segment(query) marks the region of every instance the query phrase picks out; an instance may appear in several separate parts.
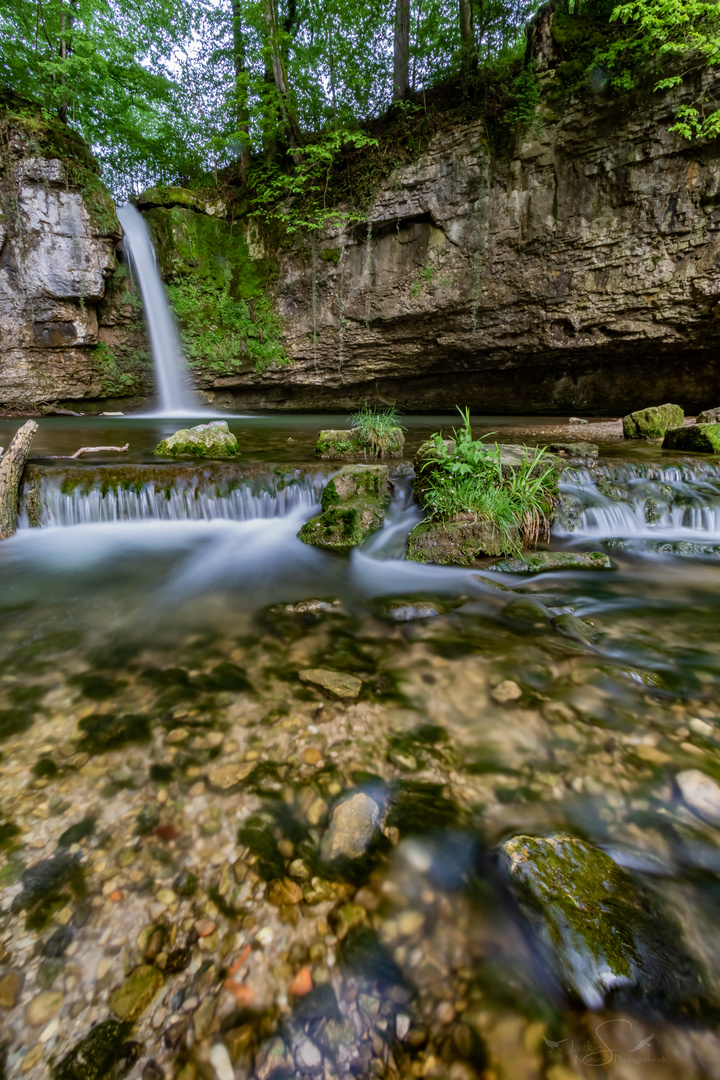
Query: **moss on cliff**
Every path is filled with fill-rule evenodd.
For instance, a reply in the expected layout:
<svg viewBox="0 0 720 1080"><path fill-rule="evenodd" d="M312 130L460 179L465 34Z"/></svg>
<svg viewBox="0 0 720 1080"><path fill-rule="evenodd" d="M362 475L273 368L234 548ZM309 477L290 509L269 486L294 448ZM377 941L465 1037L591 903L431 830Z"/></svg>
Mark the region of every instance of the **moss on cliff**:
<svg viewBox="0 0 720 1080"><path fill-rule="evenodd" d="M242 228L222 218L216 218L181 205L167 207L156 206L145 214L155 242L160 269L168 284L168 297L180 324L184 345L191 365L206 372L221 374L236 372L251 367L261 372L269 366L288 363L282 344L282 325L268 294L268 287L277 275L277 266L272 259L252 259Z"/></svg>

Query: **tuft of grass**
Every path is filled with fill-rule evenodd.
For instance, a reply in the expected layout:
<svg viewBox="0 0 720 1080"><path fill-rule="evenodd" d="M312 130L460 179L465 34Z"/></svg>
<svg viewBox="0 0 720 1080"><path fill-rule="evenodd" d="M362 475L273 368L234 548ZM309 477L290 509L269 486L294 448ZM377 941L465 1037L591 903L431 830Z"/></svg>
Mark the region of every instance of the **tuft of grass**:
<svg viewBox="0 0 720 1080"><path fill-rule="evenodd" d="M428 475L427 500L433 519L446 520L462 513L472 513L482 520L489 520L497 527L509 552L519 554L523 546L536 546L541 534L548 535L556 485L555 473L552 467L542 468L544 448L536 448L527 454L523 461L504 473L501 447L484 442L490 435L475 440L472 435L469 410L458 410L463 418L463 426L453 431L455 448L450 450L439 433L433 436L435 455L425 464L432 467Z"/></svg>
<svg viewBox="0 0 720 1080"><path fill-rule="evenodd" d="M370 406L366 403L358 412L351 415L349 421L353 430L357 431L363 443L372 447L376 457L389 452L397 448L398 433L405 429L399 422L397 409L393 406L380 408Z"/></svg>

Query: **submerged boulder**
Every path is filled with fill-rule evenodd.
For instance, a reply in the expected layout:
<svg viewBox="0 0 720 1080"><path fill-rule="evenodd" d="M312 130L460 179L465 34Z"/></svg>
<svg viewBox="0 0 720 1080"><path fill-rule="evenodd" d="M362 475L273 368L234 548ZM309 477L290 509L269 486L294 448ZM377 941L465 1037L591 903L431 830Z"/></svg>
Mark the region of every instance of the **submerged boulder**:
<svg viewBox="0 0 720 1080"><path fill-rule="evenodd" d="M398 457L402 455L405 440L402 428L398 425L390 429L386 434L386 447L380 451L370 442L363 439L359 429L323 429L319 434L316 446L316 456L325 460L340 460L361 457L371 458L380 457Z"/></svg>
<svg viewBox="0 0 720 1080"><path fill-rule="evenodd" d="M687 427L679 427L668 430L663 441L662 448L665 449L694 452L715 453L720 453L720 423L700 423Z"/></svg>
<svg viewBox="0 0 720 1080"><path fill-rule="evenodd" d="M221 460L235 457L241 452L235 435L230 431L226 421L214 421L193 428L180 430L158 444L154 452L157 456L178 457L192 457Z"/></svg>
<svg viewBox="0 0 720 1080"><path fill-rule="evenodd" d="M700 969L684 949L680 927L647 890L643 889L601 849L572 836L557 835L545 837L516 836L502 844L501 859L543 952L551 961L565 989L581 998L588 1008L599 1009L607 997L618 992L677 1003L697 996L704 989Z"/></svg>
<svg viewBox="0 0 720 1080"><path fill-rule="evenodd" d="M443 565L471 565L481 556L499 556L508 549L508 539L494 523L486 519L479 519L475 514L461 513L448 520L438 521L427 519L417 524L409 534L406 560ZM516 529L510 539L517 542L518 534Z"/></svg>
<svg viewBox="0 0 720 1080"><path fill-rule="evenodd" d="M373 532L381 528L384 522L384 514L391 497L387 466L377 465L349 465L344 467L332 478L324 489L321 501L322 513L309 521L299 531L298 536L304 543L339 551L347 550L360 544Z"/></svg>
<svg viewBox="0 0 720 1080"><path fill-rule="evenodd" d="M684 419L684 411L680 406L668 404L638 410L627 415L622 420L624 437L628 439L647 439L660 438L671 428L681 427Z"/></svg>
<svg viewBox="0 0 720 1080"><path fill-rule="evenodd" d="M599 453L599 445L585 441L576 441L574 442L557 442L549 445L545 448L549 453L572 458L585 457L597 457Z"/></svg>

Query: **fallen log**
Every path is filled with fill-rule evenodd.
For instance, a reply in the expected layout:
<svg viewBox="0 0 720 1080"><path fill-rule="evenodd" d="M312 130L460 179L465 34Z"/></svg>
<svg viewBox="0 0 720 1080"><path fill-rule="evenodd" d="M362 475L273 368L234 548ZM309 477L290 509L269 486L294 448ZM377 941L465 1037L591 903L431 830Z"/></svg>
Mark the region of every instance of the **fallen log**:
<svg viewBox="0 0 720 1080"><path fill-rule="evenodd" d="M0 460L0 540L8 538L14 534L17 527L19 487L24 467L33 437L38 430L38 424L30 419L18 431Z"/></svg>
<svg viewBox="0 0 720 1080"><path fill-rule="evenodd" d="M87 453L93 453L110 451L117 452L125 452L129 450L129 443L121 447L113 446L83 447L79 448L73 455L49 455L47 459L58 460L73 460ZM46 460L43 458L36 458L32 460Z"/></svg>

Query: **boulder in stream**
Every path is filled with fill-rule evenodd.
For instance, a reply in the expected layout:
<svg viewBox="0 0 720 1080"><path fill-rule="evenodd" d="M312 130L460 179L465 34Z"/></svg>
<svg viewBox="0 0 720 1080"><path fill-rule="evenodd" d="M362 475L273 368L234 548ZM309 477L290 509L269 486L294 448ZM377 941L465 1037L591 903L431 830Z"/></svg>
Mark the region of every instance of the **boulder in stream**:
<svg viewBox="0 0 720 1080"><path fill-rule="evenodd" d="M589 1009L601 1008L607 997L617 993L675 1004L695 998L703 989L702 971L685 950L680 926L649 892L642 888L602 850L578 838L564 835L533 837L520 835L503 843L500 859L522 904L521 909L545 957L549 959L565 989L581 998Z"/></svg>
<svg viewBox="0 0 720 1080"><path fill-rule="evenodd" d="M213 421L187 429L181 429L159 443L154 452L157 456L176 457L192 457L219 460L235 458L240 451L237 439L230 430L226 421Z"/></svg>
<svg viewBox="0 0 720 1080"><path fill-rule="evenodd" d="M623 434L626 439L651 439L663 437L668 429L681 427L684 420L684 411L679 405L667 404L645 408L631 413L622 418Z"/></svg>
<svg viewBox="0 0 720 1080"><path fill-rule="evenodd" d="M427 519L417 524L409 535L406 560L443 565L472 565L480 556L499 556L507 550L508 542L499 529L490 520L480 519L473 513L461 513L449 520L437 521Z"/></svg>
<svg viewBox="0 0 720 1080"><path fill-rule="evenodd" d="M699 423L686 427L678 427L668 430L663 441L662 448L671 450L706 453L720 453L720 423Z"/></svg>
<svg viewBox="0 0 720 1080"><path fill-rule="evenodd" d="M701 424L708 423L713 424L720 423L720 407L708 409L700 413L696 418L696 424Z"/></svg>
<svg viewBox="0 0 720 1080"><path fill-rule="evenodd" d="M398 424L387 433L387 448L380 452L369 442L364 441L358 429L328 429L320 431L316 446L316 456L325 460L343 460L361 457L371 458L380 457L401 457L404 446L404 435L402 429Z"/></svg>
<svg viewBox="0 0 720 1080"><path fill-rule="evenodd" d="M304 543L337 551L344 551L359 545L373 532L382 527L386 508L390 501L390 489L387 465L345 465L329 482L323 492L321 501L322 513L308 521L299 531L298 536Z"/></svg>

